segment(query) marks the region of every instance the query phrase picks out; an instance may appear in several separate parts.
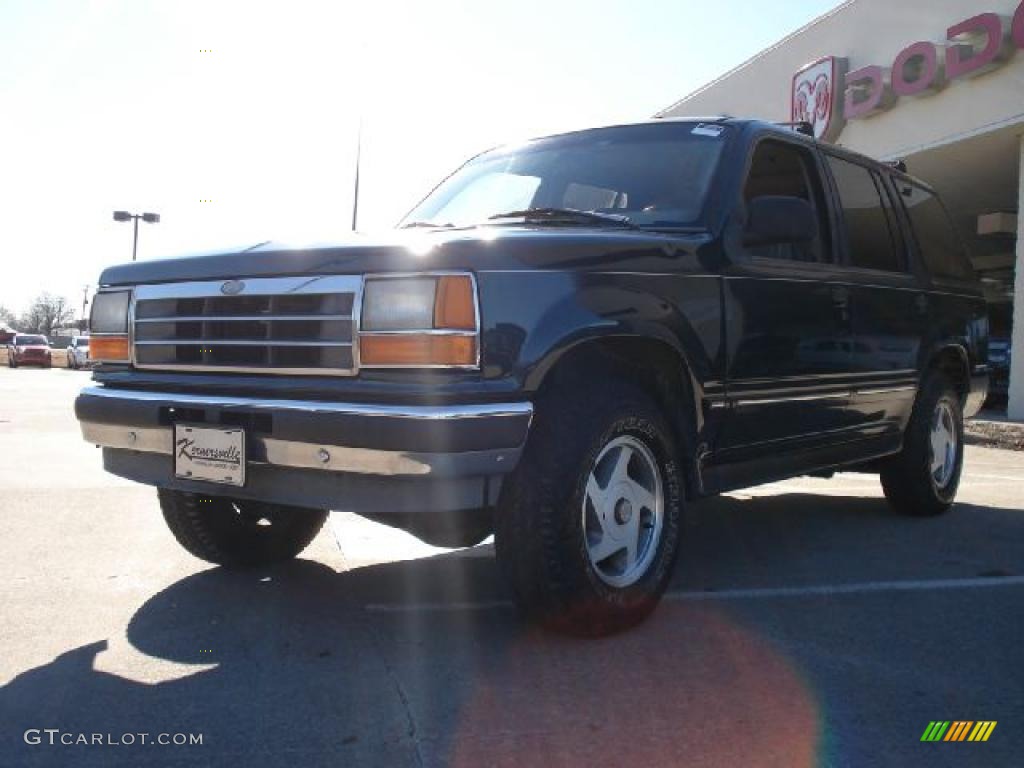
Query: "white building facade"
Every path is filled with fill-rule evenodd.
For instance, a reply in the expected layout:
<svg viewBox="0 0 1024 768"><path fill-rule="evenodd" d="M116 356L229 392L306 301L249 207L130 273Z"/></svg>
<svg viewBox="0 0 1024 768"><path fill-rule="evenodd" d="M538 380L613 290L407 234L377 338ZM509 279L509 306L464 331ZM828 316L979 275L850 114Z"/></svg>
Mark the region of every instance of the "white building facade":
<svg viewBox="0 0 1024 768"><path fill-rule="evenodd" d="M1013 350L1008 399L1009 417L1024 421L1024 306L1014 314L1014 297L1024 296L1024 241L1017 236L1024 228L1024 92L1024 2L1019 0L851 0L663 111L658 116L730 115L782 122L797 120L813 123L818 137L883 160L905 159L910 171L938 188L969 246L975 267L984 281L991 310L993 339L1009 339Z"/></svg>

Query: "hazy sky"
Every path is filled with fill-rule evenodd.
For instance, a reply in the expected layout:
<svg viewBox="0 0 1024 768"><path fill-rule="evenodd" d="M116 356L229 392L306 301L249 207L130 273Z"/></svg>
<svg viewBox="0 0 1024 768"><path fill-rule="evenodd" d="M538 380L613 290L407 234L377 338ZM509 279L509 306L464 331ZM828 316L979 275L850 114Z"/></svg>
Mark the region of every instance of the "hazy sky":
<svg viewBox="0 0 1024 768"><path fill-rule="evenodd" d="M113 209L159 212L163 223L140 226L139 260L273 239L305 241L337 238L350 228L354 152L360 115L364 123L360 229L388 228L439 180L470 155L501 142L590 125L644 119L838 4L837 0L717 0L708 3L685 0L519 0L513 3L448 0L421 2L145 0L0 0L0 303L19 312L42 289L80 299L83 285L94 283L102 266L131 258L131 225L112 222Z"/></svg>

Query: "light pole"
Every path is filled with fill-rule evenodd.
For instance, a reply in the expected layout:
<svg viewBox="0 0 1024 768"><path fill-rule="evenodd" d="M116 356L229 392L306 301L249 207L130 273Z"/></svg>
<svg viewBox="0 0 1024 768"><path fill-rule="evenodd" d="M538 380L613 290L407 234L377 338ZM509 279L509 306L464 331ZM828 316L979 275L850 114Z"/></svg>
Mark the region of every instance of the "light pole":
<svg viewBox="0 0 1024 768"><path fill-rule="evenodd" d="M89 303L88 299L89 285L84 285L83 290L82 319L80 322L81 328L79 329L84 331L87 327L88 319L86 312Z"/></svg>
<svg viewBox="0 0 1024 768"><path fill-rule="evenodd" d="M154 213L133 214L127 211L115 211L113 214L113 219L119 222L134 221L134 235L133 242L132 261L136 261L137 253L138 229L138 222L140 218L147 223L159 223L161 215Z"/></svg>
<svg viewBox="0 0 1024 768"><path fill-rule="evenodd" d="M357 136L354 187L352 217L352 230L354 233L357 229L357 224L359 197L360 171L361 157L361 149L363 126L362 118L360 119Z"/></svg>

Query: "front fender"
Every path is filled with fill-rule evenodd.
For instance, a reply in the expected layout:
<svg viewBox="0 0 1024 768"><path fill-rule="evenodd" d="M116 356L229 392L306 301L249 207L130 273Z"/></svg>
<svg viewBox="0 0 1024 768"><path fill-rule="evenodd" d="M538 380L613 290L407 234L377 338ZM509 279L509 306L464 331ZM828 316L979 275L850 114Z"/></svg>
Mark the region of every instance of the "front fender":
<svg viewBox="0 0 1024 768"><path fill-rule="evenodd" d="M708 382L719 381L723 356L720 281L715 276L678 274L577 273L532 271L479 276L484 333L483 360L486 377L514 377L520 389L534 393L558 360L570 350L583 343L599 339L628 337L658 341L667 345L689 363L696 387L702 389Z"/></svg>

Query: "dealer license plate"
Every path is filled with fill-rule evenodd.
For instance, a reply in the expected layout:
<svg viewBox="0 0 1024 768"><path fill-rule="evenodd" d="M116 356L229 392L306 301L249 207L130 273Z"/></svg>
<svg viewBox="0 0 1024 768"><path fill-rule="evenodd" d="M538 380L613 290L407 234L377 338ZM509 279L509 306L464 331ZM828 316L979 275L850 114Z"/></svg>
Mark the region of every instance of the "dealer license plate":
<svg viewBox="0 0 1024 768"><path fill-rule="evenodd" d="M210 428L176 424L174 428L174 455L175 475L180 478L241 486L245 484L245 434L242 428Z"/></svg>

